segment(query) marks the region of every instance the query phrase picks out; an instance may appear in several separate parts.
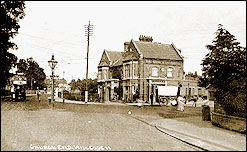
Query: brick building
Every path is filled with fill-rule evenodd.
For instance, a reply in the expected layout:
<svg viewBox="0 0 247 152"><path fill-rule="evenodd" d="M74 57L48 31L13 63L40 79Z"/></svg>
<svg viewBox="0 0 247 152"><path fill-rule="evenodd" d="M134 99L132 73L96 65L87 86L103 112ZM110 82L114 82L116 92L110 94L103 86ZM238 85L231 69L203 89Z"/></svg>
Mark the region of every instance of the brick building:
<svg viewBox="0 0 247 152"><path fill-rule="evenodd" d="M114 89L115 87L119 88L120 86L120 82L122 75L122 52L104 50L99 64L98 67L98 92L101 102L103 102L113 100L114 96Z"/></svg>
<svg viewBox="0 0 247 152"><path fill-rule="evenodd" d="M132 40L124 43L124 52L110 51L104 50L103 54L98 67L98 74L99 94L103 102L104 101L108 101L114 99L114 92L116 88L121 88L122 93L120 96L123 100L127 101L131 101L136 97L144 101L151 103L150 101L157 102L156 98L158 94L158 89L160 86L173 87L178 88L180 85L180 92L182 96L191 95L198 95L198 80L184 80L184 72L183 68L184 60L181 54L181 50L176 48L175 44L163 44L155 42L151 42L153 41L152 37L140 36L138 41ZM153 94L153 99L151 100L150 95ZM119 73L116 78L115 73Z"/></svg>

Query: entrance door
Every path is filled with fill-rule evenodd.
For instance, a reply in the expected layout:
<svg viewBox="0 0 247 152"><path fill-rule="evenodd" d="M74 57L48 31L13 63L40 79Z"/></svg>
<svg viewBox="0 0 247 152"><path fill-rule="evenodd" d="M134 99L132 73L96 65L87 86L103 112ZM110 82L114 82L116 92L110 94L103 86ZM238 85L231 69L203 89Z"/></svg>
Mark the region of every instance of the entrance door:
<svg viewBox="0 0 247 152"><path fill-rule="evenodd" d="M112 88L108 87L108 101L111 101L111 89Z"/></svg>
<svg viewBox="0 0 247 152"><path fill-rule="evenodd" d="M159 103L158 90L157 85L155 88L155 93L156 91L155 96L155 102Z"/></svg>
<svg viewBox="0 0 247 152"><path fill-rule="evenodd" d="M105 97L105 101L108 102L110 98L110 91L109 87L106 87Z"/></svg>

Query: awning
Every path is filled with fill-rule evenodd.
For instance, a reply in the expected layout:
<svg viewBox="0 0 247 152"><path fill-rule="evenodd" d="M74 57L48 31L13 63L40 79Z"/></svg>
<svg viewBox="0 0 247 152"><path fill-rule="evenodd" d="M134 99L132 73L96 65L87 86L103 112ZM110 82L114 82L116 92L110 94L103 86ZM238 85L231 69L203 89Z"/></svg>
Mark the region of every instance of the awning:
<svg viewBox="0 0 247 152"><path fill-rule="evenodd" d="M158 95L169 96L176 96L177 95L178 87L176 86L157 86L158 88Z"/></svg>

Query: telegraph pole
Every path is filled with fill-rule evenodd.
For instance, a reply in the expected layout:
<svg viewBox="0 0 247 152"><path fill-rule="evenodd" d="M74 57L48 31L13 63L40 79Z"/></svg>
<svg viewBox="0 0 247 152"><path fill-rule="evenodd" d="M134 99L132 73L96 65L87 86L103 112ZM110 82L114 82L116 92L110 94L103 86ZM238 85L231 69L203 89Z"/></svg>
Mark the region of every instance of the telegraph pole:
<svg viewBox="0 0 247 152"><path fill-rule="evenodd" d="M88 25L84 25L85 27L85 35L87 38L87 43L88 41L87 48L87 59L86 74L86 84L85 99L85 103L87 103L88 99L88 63L89 49L89 37L92 36L93 32L93 25L90 24L90 19Z"/></svg>

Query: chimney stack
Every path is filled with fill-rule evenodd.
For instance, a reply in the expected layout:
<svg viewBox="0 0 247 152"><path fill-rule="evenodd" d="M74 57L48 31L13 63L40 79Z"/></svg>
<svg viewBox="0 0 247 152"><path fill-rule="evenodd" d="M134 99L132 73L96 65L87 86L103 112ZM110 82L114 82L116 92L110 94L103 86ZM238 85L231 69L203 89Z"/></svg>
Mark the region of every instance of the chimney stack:
<svg viewBox="0 0 247 152"><path fill-rule="evenodd" d="M124 42L124 52L127 52L128 50L128 49L130 42Z"/></svg>
<svg viewBox="0 0 247 152"><path fill-rule="evenodd" d="M139 37L139 41L148 42L152 42L153 40L152 36L148 36L140 35Z"/></svg>

